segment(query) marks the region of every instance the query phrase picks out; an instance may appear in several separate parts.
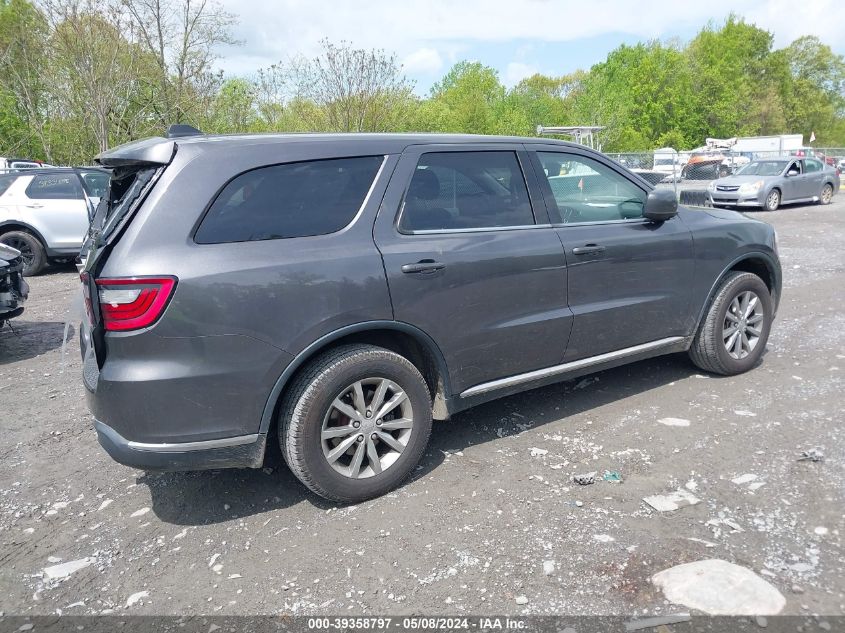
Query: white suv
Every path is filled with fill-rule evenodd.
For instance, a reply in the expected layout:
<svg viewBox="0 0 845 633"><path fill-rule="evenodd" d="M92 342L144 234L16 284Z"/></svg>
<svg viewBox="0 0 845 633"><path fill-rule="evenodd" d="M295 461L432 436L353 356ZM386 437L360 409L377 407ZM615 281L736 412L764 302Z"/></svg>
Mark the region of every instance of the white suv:
<svg viewBox="0 0 845 633"><path fill-rule="evenodd" d="M0 175L0 242L21 251L26 263L23 274L34 275L42 271L50 260L69 259L78 255L95 207L108 186L110 172L97 168L55 168L51 169L29 169Z"/></svg>

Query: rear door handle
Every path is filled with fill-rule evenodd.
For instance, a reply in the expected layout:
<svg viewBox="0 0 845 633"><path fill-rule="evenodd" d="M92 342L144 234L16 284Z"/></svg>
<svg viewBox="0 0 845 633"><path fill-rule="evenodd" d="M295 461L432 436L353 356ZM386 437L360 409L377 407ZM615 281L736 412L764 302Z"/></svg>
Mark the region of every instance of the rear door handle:
<svg viewBox="0 0 845 633"><path fill-rule="evenodd" d="M42 208L44 205L38 203L35 203L26 205L28 208Z"/></svg>
<svg viewBox="0 0 845 633"><path fill-rule="evenodd" d="M600 253L605 251L605 247L595 244L588 244L581 247L577 247L573 248L573 254L578 255L584 255L591 254Z"/></svg>
<svg viewBox="0 0 845 633"><path fill-rule="evenodd" d="M406 274L431 273L442 269L446 266L444 263L436 262L432 260L422 260L419 262L410 264L406 264L401 267L401 271Z"/></svg>

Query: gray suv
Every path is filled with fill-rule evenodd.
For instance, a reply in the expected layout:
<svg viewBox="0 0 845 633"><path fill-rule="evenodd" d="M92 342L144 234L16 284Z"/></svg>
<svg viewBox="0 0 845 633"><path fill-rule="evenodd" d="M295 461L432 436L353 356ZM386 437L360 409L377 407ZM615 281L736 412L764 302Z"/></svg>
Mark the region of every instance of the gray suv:
<svg viewBox="0 0 845 633"><path fill-rule="evenodd" d="M603 155L579 145L540 139L445 135L325 135L185 136L182 129L177 137L149 139L114 148L97 159L113 170L108 196L98 209L83 250L81 278L88 316L81 329L84 380L101 445L118 462L150 471L262 466L268 442L277 440L290 470L311 490L333 500L352 502L384 494L405 479L423 455L433 421L489 400L652 356L687 351L698 368L727 376L751 369L762 356L780 295L782 276L772 227L727 210L679 208L673 191L658 189Z"/></svg>

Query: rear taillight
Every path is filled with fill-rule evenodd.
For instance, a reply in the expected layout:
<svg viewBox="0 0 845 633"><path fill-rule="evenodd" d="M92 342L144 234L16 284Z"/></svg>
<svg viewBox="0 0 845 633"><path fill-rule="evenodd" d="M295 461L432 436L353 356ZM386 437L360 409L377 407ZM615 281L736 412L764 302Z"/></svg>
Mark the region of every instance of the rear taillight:
<svg viewBox="0 0 845 633"><path fill-rule="evenodd" d="M125 331L147 327L155 323L163 312L173 293L176 283L176 277L156 277L154 278L101 278L96 280L99 296L99 307L105 331Z"/></svg>

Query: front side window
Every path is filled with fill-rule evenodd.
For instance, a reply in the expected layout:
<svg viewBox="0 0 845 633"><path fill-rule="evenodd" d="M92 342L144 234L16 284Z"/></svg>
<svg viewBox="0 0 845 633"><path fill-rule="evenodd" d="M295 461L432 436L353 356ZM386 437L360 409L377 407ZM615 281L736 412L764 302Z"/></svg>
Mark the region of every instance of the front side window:
<svg viewBox="0 0 845 633"><path fill-rule="evenodd" d="M203 244L252 241L322 235L336 232L350 223L360 209L384 159L383 155L310 161L263 167L241 174L227 184L213 203L196 233L195 242Z"/></svg>
<svg viewBox="0 0 845 633"><path fill-rule="evenodd" d="M573 223L596 222L641 218L647 194L643 190L609 167L597 161L583 156L556 152L537 152L549 189L546 194L551 196L550 212L554 223Z"/></svg>
<svg viewBox="0 0 845 633"><path fill-rule="evenodd" d="M523 174L516 153L505 151L470 151L466 152L435 152L422 154L413 175L404 200L399 225L401 231L481 229L524 226L535 223Z"/></svg>
<svg viewBox="0 0 845 633"><path fill-rule="evenodd" d="M32 199L81 199L83 196L83 191L76 173L69 173L67 174L44 174L34 176L25 191L26 196Z"/></svg>

